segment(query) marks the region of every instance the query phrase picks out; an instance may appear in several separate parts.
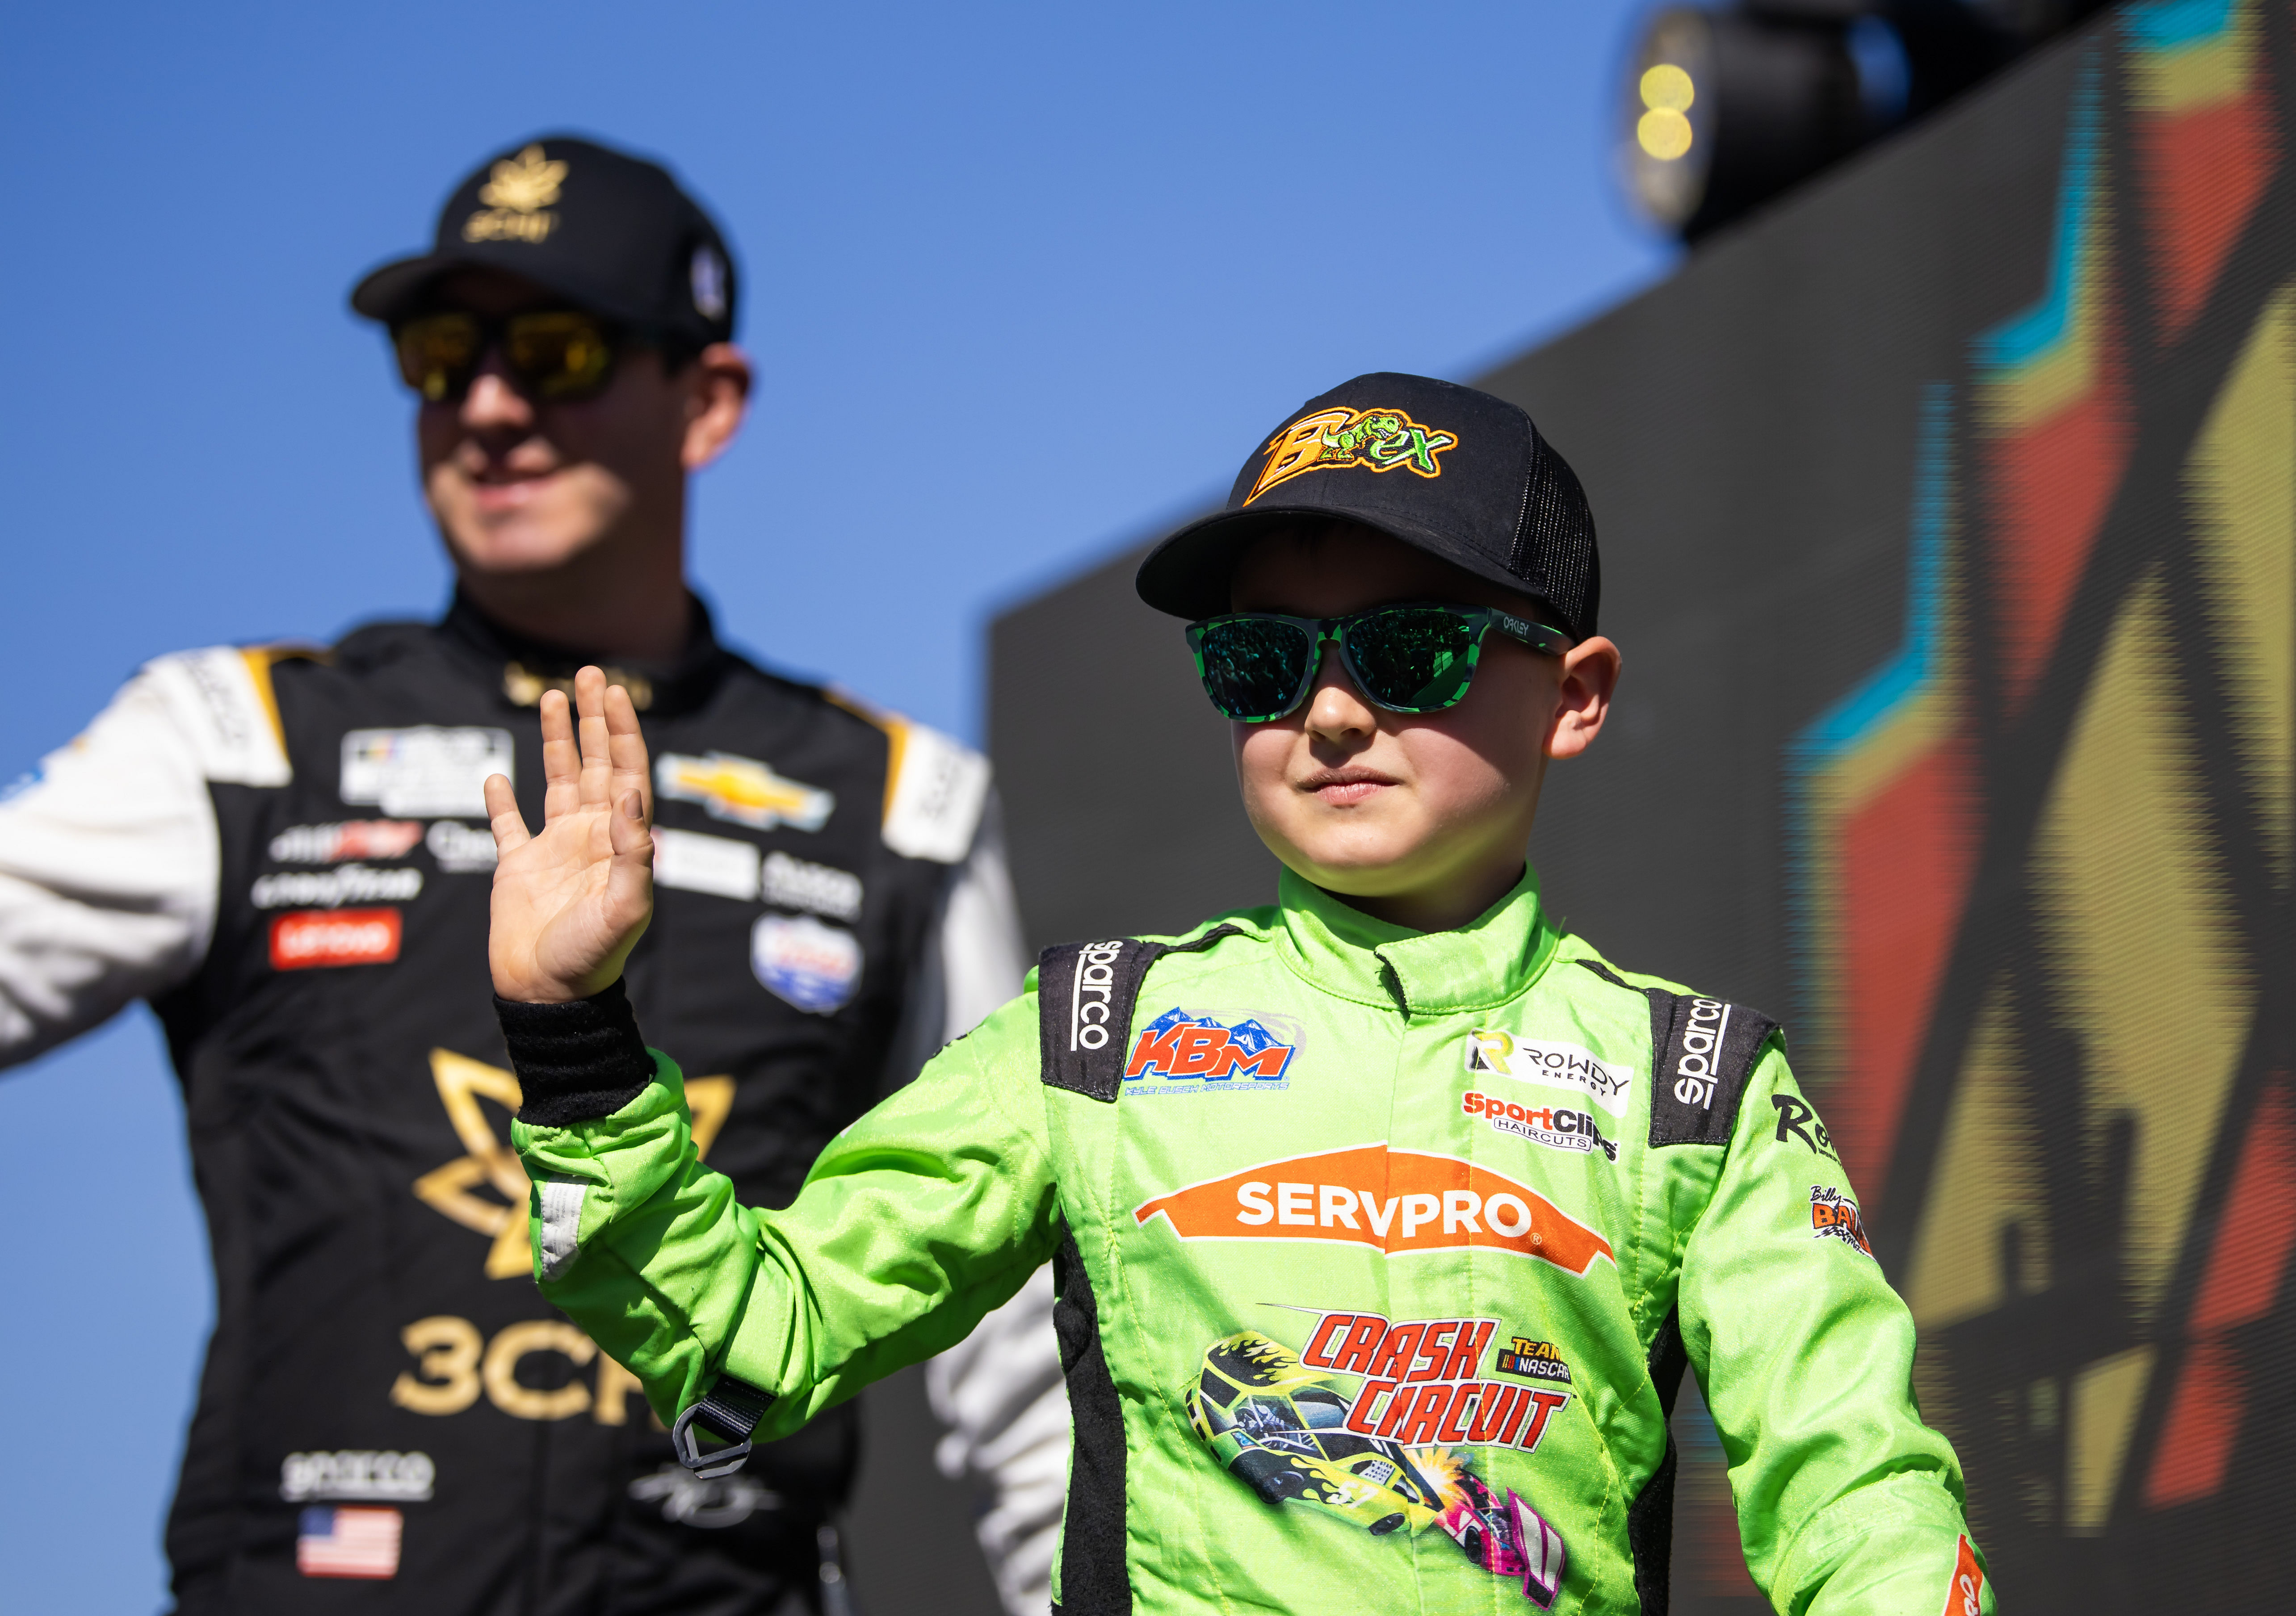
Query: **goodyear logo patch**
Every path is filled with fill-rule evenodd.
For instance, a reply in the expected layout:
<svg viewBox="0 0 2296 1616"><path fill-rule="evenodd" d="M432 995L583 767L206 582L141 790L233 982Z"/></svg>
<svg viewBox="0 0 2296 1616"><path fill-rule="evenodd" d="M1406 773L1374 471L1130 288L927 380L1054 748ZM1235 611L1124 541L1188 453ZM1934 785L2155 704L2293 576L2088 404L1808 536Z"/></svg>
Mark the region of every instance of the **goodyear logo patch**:
<svg viewBox="0 0 2296 1616"><path fill-rule="evenodd" d="M1297 1024L1289 1018L1250 1012L1197 1013L1174 1006L1146 1026L1135 1046L1125 1072L1126 1092L1140 1094L1199 1092L1225 1085L1230 1092L1247 1087L1259 1091L1288 1088L1287 1073L1301 1042Z"/></svg>
<svg viewBox="0 0 2296 1616"><path fill-rule="evenodd" d="M655 771L657 793L663 799L700 804L710 816L762 830L785 826L806 832L817 832L826 822L835 806L832 793L780 775L767 764L752 759L713 751L700 757L668 752L659 759Z"/></svg>

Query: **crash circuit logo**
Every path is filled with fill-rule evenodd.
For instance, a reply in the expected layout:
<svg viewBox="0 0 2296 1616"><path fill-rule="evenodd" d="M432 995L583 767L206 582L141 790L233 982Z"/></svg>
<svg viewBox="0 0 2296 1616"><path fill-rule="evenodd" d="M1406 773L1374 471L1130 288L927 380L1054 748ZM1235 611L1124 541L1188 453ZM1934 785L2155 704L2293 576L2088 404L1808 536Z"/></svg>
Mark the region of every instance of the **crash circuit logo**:
<svg viewBox="0 0 2296 1616"><path fill-rule="evenodd" d="M1483 1248L1542 1260L1583 1277L1595 1259L1616 1260L1606 1240L1525 1185L1465 1160L1374 1144L1272 1161L1151 1198L1135 1210L1136 1226L1161 1216L1180 1239L1328 1240L1369 1246L1390 1257L1425 1251Z"/></svg>

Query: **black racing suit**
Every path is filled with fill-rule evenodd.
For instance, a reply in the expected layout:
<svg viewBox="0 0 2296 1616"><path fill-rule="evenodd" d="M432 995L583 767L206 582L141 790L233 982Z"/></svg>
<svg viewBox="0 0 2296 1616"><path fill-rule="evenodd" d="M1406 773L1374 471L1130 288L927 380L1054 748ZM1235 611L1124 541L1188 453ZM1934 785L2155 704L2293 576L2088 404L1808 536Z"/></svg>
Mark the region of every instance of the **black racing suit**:
<svg viewBox="0 0 2296 1616"><path fill-rule="evenodd" d="M767 1612L817 1589L816 1528L848 1493L857 1447L851 1407L706 1487L680 1470L633 1379L538 1297L529 1272L524 1181L506 1128L519 1098L491 1010L485 949L493 855L479 790L487 773L510 773L528 822L539 824L543 778L534 706L578 659L512 639L459 601L442 623L373 625L324 652L213 650L160 659L0 815L0 1060L21 1060L146 996L161 1016L185 1094L193 1160L215 1252L218 1310L166 1541L180 1612L404 1611L430 1615ZM659 902L627 977L646 1025L676 1031L699 1139L753 1203L786 1204L823 1145L939 1045L1017 988L1021 964L985 761L941 735L764 671L718 645L697 602L693 644L674 665L624 669L657 768ZM1050 1333L1040 1328L1043 1382L1057 1378Z"/></svg>

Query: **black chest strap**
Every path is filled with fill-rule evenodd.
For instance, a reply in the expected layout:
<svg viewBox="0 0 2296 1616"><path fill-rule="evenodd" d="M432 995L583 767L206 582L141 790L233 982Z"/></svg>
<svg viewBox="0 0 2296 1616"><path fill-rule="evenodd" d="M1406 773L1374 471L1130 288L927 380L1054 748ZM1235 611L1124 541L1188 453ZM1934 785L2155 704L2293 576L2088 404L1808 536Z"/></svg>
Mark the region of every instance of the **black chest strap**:
<svg viewBox="0 0 2296 1616"><path fill-rule="evenodd" d="M1187 943L1169 944L1127 939L1055 945L1042 951L1039 967L1041 1076L1045 1084L1109 1103L1118 1100L1126 1061L1128 1038L1140 988L1151 966L1166 954L1201 951L1241 929L1226 923Z"/></svg>

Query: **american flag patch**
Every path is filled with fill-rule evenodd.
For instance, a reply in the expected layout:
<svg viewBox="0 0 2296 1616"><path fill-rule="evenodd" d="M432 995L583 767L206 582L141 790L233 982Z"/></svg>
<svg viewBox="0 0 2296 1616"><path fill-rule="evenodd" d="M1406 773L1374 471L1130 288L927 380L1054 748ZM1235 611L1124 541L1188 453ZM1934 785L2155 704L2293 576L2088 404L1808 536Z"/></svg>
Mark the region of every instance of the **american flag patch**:
<svg viewBox="0 0 2296 1616"><path fill-rule="evenodd" d="M297 1567L305 1577L388 1579L395 1577L399 1563L403 1516L396 1508L357 1507L310 1507L301 1511L297 1547Z"/></svg>

